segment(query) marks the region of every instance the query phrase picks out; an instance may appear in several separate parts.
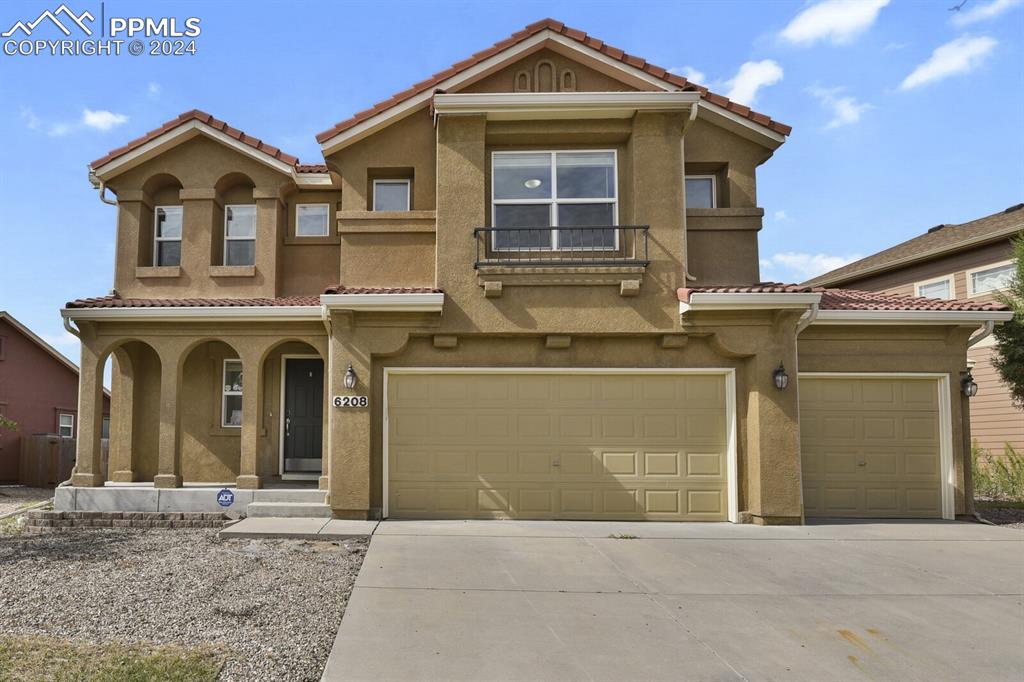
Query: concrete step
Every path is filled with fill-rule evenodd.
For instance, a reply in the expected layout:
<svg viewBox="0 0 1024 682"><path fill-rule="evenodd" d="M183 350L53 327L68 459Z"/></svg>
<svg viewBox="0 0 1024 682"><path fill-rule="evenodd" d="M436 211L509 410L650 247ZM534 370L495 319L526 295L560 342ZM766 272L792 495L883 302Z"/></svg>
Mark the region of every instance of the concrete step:
<svg viewBox="0 0 1024 682"><path fill-rule="evenodd" d="M332 518L331 508L322 501L318 502L253 502L248 505L246 515L251 518L264 518L268 517L283 518Z"/></svg>
<svg viewBox="0 0 1024 682"><path fill-rule="evenodd" d="M326 491L320 490L314 488L292 489L285 489L267 488L265 489L258 489L253 491L253 502L258 503L317 503L321 504L325 502Z"/></svg>

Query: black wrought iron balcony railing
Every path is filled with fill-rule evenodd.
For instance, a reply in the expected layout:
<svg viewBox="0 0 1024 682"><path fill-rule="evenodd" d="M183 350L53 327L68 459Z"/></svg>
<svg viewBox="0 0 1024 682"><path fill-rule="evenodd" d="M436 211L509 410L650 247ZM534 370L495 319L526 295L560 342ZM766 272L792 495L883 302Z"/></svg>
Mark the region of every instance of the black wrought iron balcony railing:
<svg viewBox="0 0 1024 682"><path fill-rule="evenodd" d="M523 227L475 228L476 256L475 269L484 266L557 267L562 266L648 266L648 225L621 225L616 226L580 226L556 228L548 227Z"/></svg>

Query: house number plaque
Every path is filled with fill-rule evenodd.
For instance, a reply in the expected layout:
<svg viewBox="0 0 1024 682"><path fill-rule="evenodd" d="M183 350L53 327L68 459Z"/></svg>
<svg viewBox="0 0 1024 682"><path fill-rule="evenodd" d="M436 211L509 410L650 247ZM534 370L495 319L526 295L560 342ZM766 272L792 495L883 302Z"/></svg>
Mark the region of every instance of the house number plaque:
<svg viewBox="0 0 1024 682"><path fill-rule="evenodd" d="M368 397L364 395L362 396L334 396L333 401L334 408L364 408L368 407Z"/></svg>

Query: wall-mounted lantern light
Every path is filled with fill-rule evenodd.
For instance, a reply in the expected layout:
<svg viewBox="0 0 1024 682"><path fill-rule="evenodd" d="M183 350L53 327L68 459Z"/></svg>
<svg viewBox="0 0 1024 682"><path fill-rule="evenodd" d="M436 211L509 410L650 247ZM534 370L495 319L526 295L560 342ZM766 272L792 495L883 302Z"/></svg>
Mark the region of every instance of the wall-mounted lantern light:
<svg viewBox="0 0 1024 682"><path fill-rule="evenodd" d="M961 390L964 396L971 398L977 395L978 389L978 385L975 381L970 370L968 370L961 380Z"/></svg>
<svg viewBox="0 0 1024 682"><path fill-rule="evenodd" d="M345 388L350 390L355 388L357 386L359 379L351 363L350 363L347 368L344 375L343 382Z"/></svg>
<svg viewBox="0 0 1024 682"><path fill-rule="evenodd" d="M783 390L788 387L789 377L781 361L779 366L773 373L773 377L774 383L777 389Z"/></svg>

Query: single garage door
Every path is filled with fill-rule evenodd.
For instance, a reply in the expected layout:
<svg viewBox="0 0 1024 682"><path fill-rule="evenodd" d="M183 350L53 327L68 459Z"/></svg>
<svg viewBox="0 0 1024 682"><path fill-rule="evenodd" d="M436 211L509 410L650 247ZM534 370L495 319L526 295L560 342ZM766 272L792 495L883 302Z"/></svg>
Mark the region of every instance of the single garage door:
<svg viewBox="0 0 1024 682"><path fill-rule="evenodd" d="M940 452L940 425L938 380L934 378L836 377L805 377L800 377L801 446L805 512L807 516L860 517L942 517L942 458Z"/></svg>
<svg viewBox="0 0 1024 682"><path fill-rule="evenodd" d="M388 516L407 518L636 519L685 520L723 520L727 518L726 378L720 374L563 373L549 372L499 373L398 373L391 369L387 376L386 445Z"/></svg>

